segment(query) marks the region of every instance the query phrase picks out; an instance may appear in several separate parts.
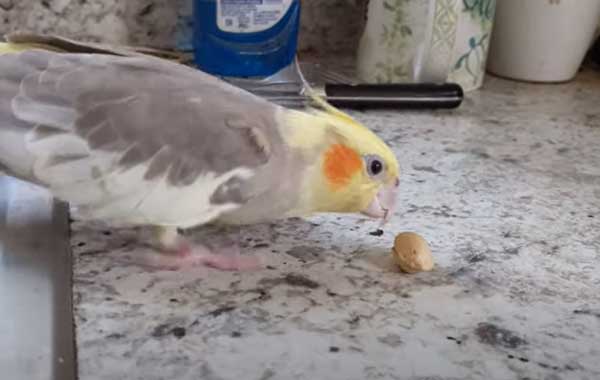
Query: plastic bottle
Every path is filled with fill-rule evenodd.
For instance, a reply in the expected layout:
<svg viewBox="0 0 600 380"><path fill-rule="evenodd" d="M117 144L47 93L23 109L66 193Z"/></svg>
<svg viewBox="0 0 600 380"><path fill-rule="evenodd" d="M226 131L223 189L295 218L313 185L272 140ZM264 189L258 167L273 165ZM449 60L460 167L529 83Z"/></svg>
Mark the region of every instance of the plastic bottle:
<svg viewBox="0 0 600 380"><path fill-rule="evenodd" d="M293 61L296 52L300 15L300 0L194 0L194 37L195 59L198 68L214 75L237 77L265 77L273 74L287 66Z"/></svg>

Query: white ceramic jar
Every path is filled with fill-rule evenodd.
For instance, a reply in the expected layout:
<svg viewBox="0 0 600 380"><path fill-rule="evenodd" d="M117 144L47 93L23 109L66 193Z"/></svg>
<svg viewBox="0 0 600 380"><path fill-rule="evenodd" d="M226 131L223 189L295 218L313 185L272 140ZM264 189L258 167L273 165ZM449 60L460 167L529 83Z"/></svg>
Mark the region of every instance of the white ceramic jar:
<svg viewBox="0 0 600 380"><path fill-rule="evenodd" d="M539 82L559 82L571 80L576 74L593 40L600 16L600 0L499 0L497 6L495 23L488 62L488 69L492 74L519 80Z"/></svg>

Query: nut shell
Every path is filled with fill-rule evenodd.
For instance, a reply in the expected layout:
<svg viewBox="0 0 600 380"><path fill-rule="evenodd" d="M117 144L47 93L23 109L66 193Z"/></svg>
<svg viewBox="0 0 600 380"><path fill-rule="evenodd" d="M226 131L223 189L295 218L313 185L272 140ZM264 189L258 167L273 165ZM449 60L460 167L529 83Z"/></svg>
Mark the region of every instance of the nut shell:
<svg viewBox="0 0 600 380"><path fill-rule="evenodd" d="M424 238L417 234L412 232L403 232L396 236L392 253L394 261L400 268L403 272L410 273L415 273L427 271L431 271L434 266L434 262L429 245Z"/></svg>

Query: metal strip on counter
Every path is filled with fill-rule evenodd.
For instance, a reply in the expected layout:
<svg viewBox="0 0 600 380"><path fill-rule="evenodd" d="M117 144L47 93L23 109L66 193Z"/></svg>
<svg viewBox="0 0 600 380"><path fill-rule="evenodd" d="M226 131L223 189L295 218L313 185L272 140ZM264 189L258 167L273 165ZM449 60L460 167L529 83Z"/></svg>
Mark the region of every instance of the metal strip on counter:
<svg viewBox="0 0 600 380"><path fill-rule="evenodd" d="M72 298L72 265L69 238L68 208L65 204L57 202L44 189L4 176L0 176L0 378L15 380L67 380L76 379L76 368Z"/></svg>

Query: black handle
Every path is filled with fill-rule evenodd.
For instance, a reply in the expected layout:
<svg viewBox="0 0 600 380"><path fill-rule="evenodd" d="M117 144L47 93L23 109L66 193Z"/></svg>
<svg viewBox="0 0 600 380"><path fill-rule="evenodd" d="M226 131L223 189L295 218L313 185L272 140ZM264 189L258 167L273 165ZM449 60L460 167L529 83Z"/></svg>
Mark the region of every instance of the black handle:
<svg viewBox="0 0 600 380"><path fill-rule="evenodd" d="M598 37L591 49L589 53L591 60L595 62L596 64L600 65L600 37Z"/></svg>
<svg viewBox="0 0 600 380"><path fill-rule="evenodd" d="M446 109L457 108L462 102L464 95L460 85L453 83L437 84L427 83L393 84L331 84L325 84L325 91L328 101L333 105L338 107L359 108L383 108L406 109L436 109L441 108Z"/></svg>

